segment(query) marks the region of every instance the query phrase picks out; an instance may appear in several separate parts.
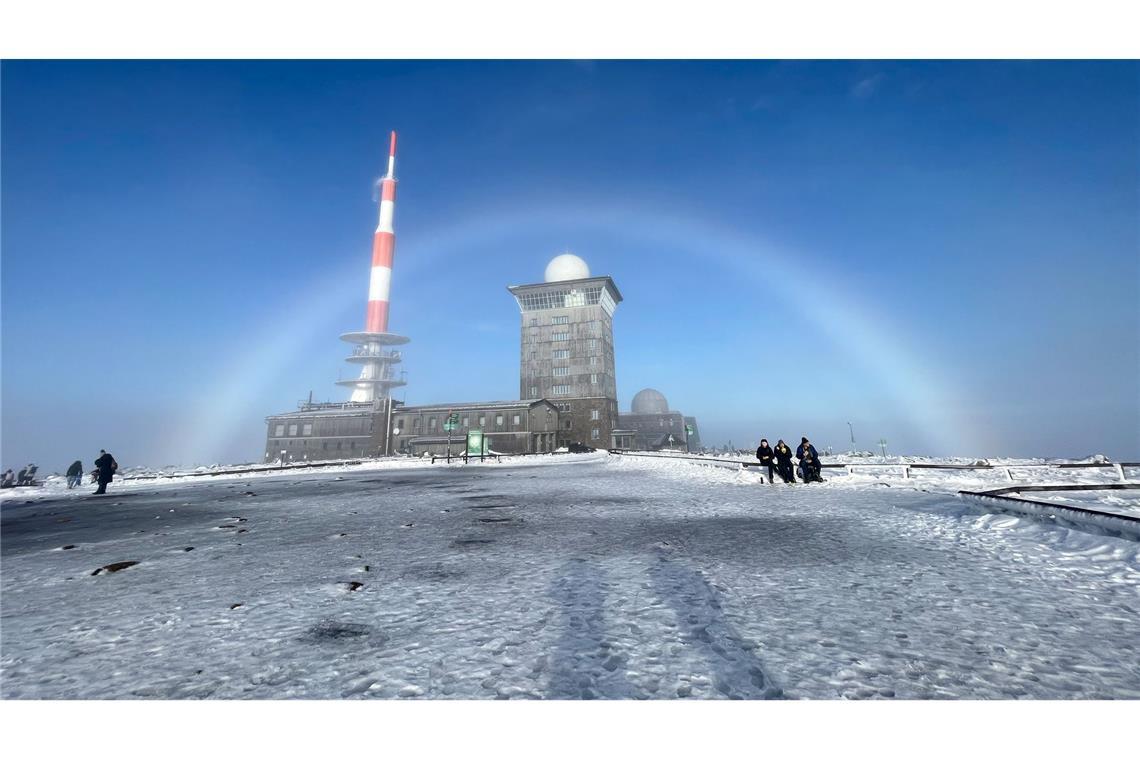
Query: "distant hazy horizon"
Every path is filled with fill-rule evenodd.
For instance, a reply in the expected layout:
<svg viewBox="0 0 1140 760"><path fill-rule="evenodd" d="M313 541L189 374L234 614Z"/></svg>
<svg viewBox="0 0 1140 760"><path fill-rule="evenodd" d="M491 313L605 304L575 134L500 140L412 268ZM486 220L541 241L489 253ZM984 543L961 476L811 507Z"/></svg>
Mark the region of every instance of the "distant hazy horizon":
<svg viewBox="0 0 1140 760"><path fill-rule="evenodd" d="M350 348L337 335L362 327L375 209L371 186L383 169L388 129L400 132L391 329L412 338L404 352L408 404L518 398L519 313L506 285L540 281L548 259L568 249L585 259L595 275L612 275L624 298L613 319L620 411L641 388L656 387L677 411L697 417L704 445L754 447L761 436L847 450L851 422L858 449L917 455L1140 458L1140 68L1136 62L724 62L5 61L0 76L2 147L2 468L36 462L47 473L108 448L124 466L259 461L267 415L293 409L299 399L347 400L336 380Z"/></svg>

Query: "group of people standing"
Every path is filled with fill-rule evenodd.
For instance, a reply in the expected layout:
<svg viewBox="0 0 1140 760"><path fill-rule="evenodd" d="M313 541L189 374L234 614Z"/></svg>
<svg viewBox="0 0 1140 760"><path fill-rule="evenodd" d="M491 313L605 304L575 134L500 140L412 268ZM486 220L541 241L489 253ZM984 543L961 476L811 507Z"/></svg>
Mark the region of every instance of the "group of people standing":
<svg viewBox="0 0 1140 760"><path fill-rule="evenodd" d="M769 484L774 483L776 474L787 484L794 484L796 480L792 462L793 452L783 440L779 439L775 448L771 447L766 439L762 439L756 453L761 465L767 465ZM798 462L799 475L804 483L823 482L818 452L806 437L803 437L794 454Z"/></svg>
<svg viewBox="0 0 1140 760"><path fill-rule="evenodd" d="M113 456L104 450L100 450L100 455L94 462L95 468L92 472L92 481L98 483L98 488L93 494L106 494L106 485L112 482L114 473L118 470L118 465ZM37 469L35 465L29 465L16 473L9 469L0 476L0 486L7 488L16 486L35 485L35 474ZM72 489L81 485L84 472L82 460L75 460L66 471L67 483L67 488Z"/></svg>

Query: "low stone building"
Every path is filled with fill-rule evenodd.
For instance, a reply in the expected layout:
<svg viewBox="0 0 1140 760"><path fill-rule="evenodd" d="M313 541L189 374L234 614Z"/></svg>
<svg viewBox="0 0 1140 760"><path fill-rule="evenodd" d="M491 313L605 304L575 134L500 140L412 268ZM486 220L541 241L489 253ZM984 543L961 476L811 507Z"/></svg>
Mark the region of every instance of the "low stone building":
<svg viewBox="0 0 1140 760"><path fill-rule="evenodd" d="M452 412L459 417L459 425L451 434L451 449L454 454L463 451L468 430L481 430L486 438L488 451L507 454L548 452L558 446L559 411L556 405L542 398L513 401L470 402L416 406L407 406L393 400L390 417L386 401L330 403L302 402L297 411L269 417L265 459L271 461L312 461L382 456L395 454L420 455L427 453L444 454L448 448L448 434L443 425Z"/></svg>
<svg viewBox="0 0 1140 760"><path fill-rule="evenodd" d="M420 455L426 452L440 454L447 450L449 436L443 425L451 413L458 416L458 428L450 433L452 454L462 452L468 431L481 430L486 441L486 449L491 452L506 454L550 452L556 448L559 425L559 412L556 405L544 399L525 399L516 401L470 402L407 407L397 406L393 413L393 453Z"/></svg>
<svg viewBox="0 0 1140 760"><path fill-rule="evenodd" d="M630 431L623 439L623 443L628 442L627 448L642 450L669 450L692 451L700 449L699 436L695 417L685 417L681 412L670 410L665 396L655 389L647 388L637 393L632 401L631 413L619 415L619 424L623 431Z"/></svg>

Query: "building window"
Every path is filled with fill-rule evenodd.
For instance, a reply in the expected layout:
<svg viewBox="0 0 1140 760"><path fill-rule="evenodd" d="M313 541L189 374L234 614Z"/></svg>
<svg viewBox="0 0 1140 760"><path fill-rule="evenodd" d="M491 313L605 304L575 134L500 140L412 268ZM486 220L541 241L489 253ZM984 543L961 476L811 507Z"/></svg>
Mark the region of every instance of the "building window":
<svg viewBox="0 0 1140 760"><path fill-rule="evenodd" d="M304 423L302 429L302 435L307 436L312 435L312 429L313 427L311 423Z"/></svg>
<svg viewBox="0 0 1140 760"><path fill-rule="evenodd" d="M598 363L598 357L596 356L590 356L590 359L589 364L592 366L596 366Z"/></svg>
<svg viewBox="0 0 1140 760"><path fill-rule="evenodd" d="M570 385L554 385L552 388L552 395L565 395L569 394L570 390Z"/></svg>
<svg viewBox="0 0 1140 760"><path fill-rule="evenodd" d="M596 440L600 438L600 432L598 428L594 428L591 432L591 439Z"/></svg>
<svg viewBox="0 0 1140 760"><path fill-rule="evenodd" d="M413 421L413 428L415 432L419 432L421 429L422 418L416 417Z"/></svg>
<svg viewBox="0 0 1140 760"><path fill-rule="evenodd" d="M429 431L435 431L436 429L437 420L434 416L429 418L428 424L429 428Z"/></svg>
<svg viewBox="0 0 1140 760"><path fill-rule="evenodd" d="M513 418L513 425L517 426L520 425L520 419L521 421L520 415L514 415Z"/></svg>
<svg viewBox="0 0 1140 760"><path fill-rule="evenodd" d="M297 424L289 424L289 436L296 436L297 434L298 428Z"/></svg>
<svg viewBox="0 0 1140 760"><path fill-rule="evenodd" d="M557 349L552 352L552 359L565 359L569 358L570 352L568 349Z"/></svg>
<svg viewBox="0 0 1140 760"><path fill-rule="evenodd" d="M591 384L596 384L598 381L598 375L596 374L591 374L590 376L590 380Z"/></svg>
<svg viewBox="0 0 1140 760"><path fill-rule="evenodd" d="M568 324L569 320L568 316L555 316L551 318L551 325L559 325Z"/></svg>
<svg viewBox="0 0 1140 760"><path fill-rule="evenodd" d="M537 326L538 324L538 319L539 318L535 317L530 319L530 323L529 321L530 326Z"/></svg>
<svg viewBox="0 0 1140 760"><path fill-rule="evenodd" d="M530 353L530 357L529 357L531 361L536 361L537 359L537 352L535 351L531 351Z"/></svg>
<svg viewBox="0 0 1140 760"><path fill-rule="evenodd" d="M328 441L324 441L322 444L322 450L328 450Z"/></svg>
<svg viewBox="0 0 1140 760"><path fill-rule="evenodd" d="M275 427L275 436L284 436L285 432L285 424L277 424Z"/></svg>
<svg viewBox="0 0 1140 760"><path fill-rule="evenodd" d="M597 348L597 340L592 338L588 340L588 351L595 351Z"/></svg>
<svg viewBox="0 0 1140 760"><path fill-rule="evenodd" d="M503 424L503 419L504 421L503 415L496 415L495 422L495 423L497 427L501 427Z"/></svg>
<svg viewBox="0 0 1140 760"><path fill-rule="evenodd" d="M533 398L537 397L538 391L537 386L532 385L529 389L529 397Z"/></svg>
<svg viewBox="0 0 1140 760"><path fill-rule="evenodd" d="M569 332L558 332L552 334L552 341L569 341Z"/></svg>
<svg viewBox="0 0 1140 760"><path fill-rule="evenodd" d="M571 410L571 404L568 402L556 404L556 408L563 413L569 413Z"/></svg>
<svg viewBox="0 0 1140 760"><path fill-rule="evenodd" d="M486 420L485 416L480 416L478 422L479 420L479 427L482 428L485 426L485 420Z"/></svg>
<svg viewBox="0 0 1140 760"><path fill-rule="evenodd" d="M342 442L340 441L338 441L336 445L336 449L339 451L342 450Z"/></svg>
<svg viewBox="0 0 1140 760"><path fill-rule="evenodd" d="M600 417L600 411L596 409L592 410L591 411L591 415L590 419L593 420L598 420Z"/></svg>
<svg viewBox="0 0 1140 760"><path fill-rule="evenodd" d="M567 419L564 423L564 429L569 430L572 428L572 421Z"/></svg>
<svg viewBox="0 0 1140 760"><path fill-rule="evenodd" d="M562 366L560 367L553 367L553 376L565 376L569 375L569 367Z"/></svg>
<svg viewBox="0 0 1140 760"><path fill-rule="evenodd" d="M465 416L462 419L462 426L465 428L469 427L469 417Z"/></svg>

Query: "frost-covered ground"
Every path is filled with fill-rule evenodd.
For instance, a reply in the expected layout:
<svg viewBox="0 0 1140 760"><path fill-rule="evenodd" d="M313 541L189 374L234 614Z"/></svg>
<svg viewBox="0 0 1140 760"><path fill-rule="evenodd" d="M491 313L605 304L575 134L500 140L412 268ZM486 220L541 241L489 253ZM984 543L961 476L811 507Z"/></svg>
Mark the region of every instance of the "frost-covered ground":
<svg viewBox="0 0 1140 760"><path fill-rule="evenodd" d="M283 474L114 483L108 497L90 498L50 486L5 497L0 523L0 695L6 698L237 698L340 697L747 698L1140 698L1140 543L999 513L952 495L972 478L1009 486L992 473L919 476L841 474L809 486L764 485L757 473L684 462L595 454L465 466L399 462ZM1113 473L1093 471L1063 477L1110 482ZM92 571L125 560L139 563L113 573Z"/></svg>

